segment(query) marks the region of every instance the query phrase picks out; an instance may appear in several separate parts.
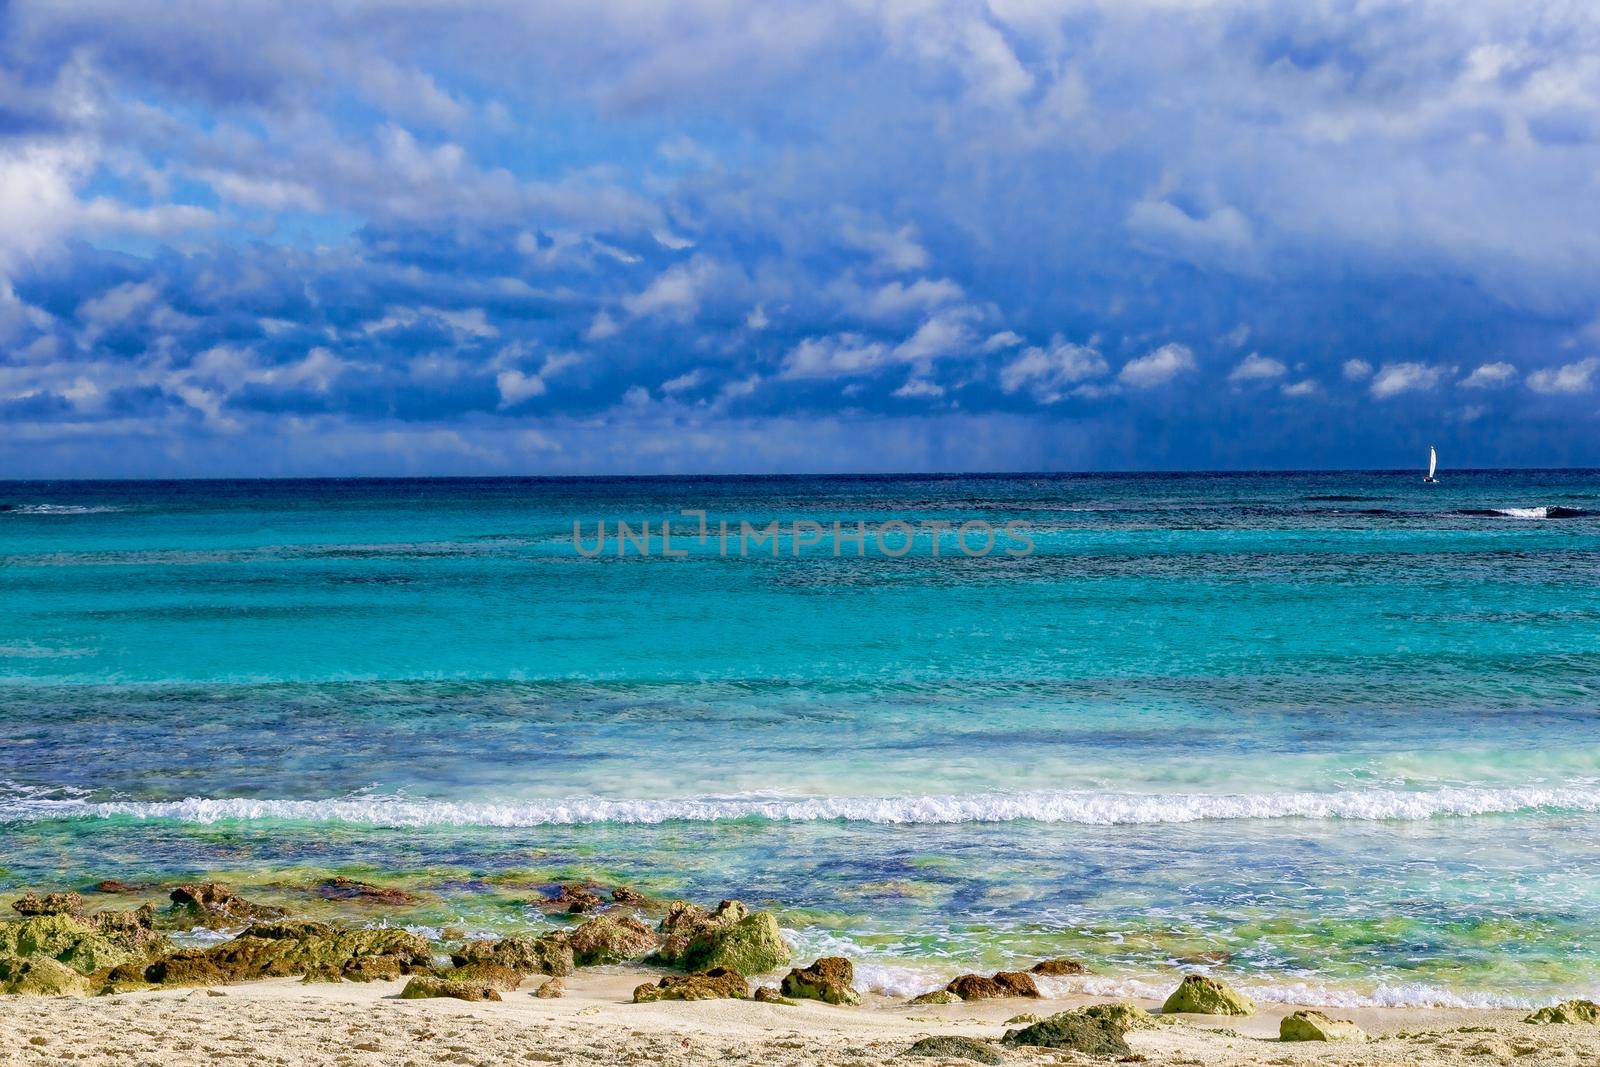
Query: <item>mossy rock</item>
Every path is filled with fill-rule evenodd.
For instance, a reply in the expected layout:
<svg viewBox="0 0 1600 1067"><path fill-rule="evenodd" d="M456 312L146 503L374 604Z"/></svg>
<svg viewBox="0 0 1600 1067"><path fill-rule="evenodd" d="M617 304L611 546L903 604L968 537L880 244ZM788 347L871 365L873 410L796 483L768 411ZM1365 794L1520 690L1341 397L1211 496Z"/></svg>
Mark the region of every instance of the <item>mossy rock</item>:
<svg viewBox="0 0 1600 1067"><path fill-rule="evenodd" d="M903 1054L907 1056L946 1059L963 1059L990 1065L1003 1063L1004 1056L991 1042L967 1037L942 1035L924 1038L911 1045Z"/></svg>
<svg viewBox="0 0 1600 1067"><path fill-rule="evenodd" d="M916 1006L953 1004L962 1002L962 998L948 989L937 989L912 998L908 1003Z"/></svg>
<svg viewBox="0 0 1600 1067"><path fill-rule="evenodd" d="M521 937L505 938L495 941L482 940L469 942L452 955L452 961L458 966L481 960L495 963L526 974L543 974L560 977L572 974L576 966L575 953L565 934L549 934L536 939Z"/></svg>
<svg viewBox="0 0 1600 1067"><path fill-rule="evenodd" d="M660 946L660 938L646 924L631 916L600 915L589 919L566 935L566 942L570 946L575 963L580 966L621 963L645 956Z"/></svg>
<svg viewBox="0 0 1600 1067"><path fill-rule="evenodd" d="M456 968L443 971L437 976L447 980L487 986L505 992L514 991L521 985L525 977L522 973L489 961L475 961Z"/></svg>
<svg viewBox="0 0 1600 1067"><path fill-rule="evenodd" d="M252 926L235 939L207 949L176 951L148 965L141 974L146 982L163 985L211 985L297 975L330 976L360 980L393 977L430 968L433 955L426 939L398 928L342 929L311 922L279 922ZM111 975L115 981L135 978L120 967Z"/></svg>
<svg viewBox="0 0 1600 1067"><path fill-rule="evenodd" d="M1319 1011L1307 1009L1297 1011L1282 1019L1280 1025L1280 1041L1364 1041L1368 1035L1351 1021L1334 1019Z"/></svg>
<svg viewBox="0 0 1600 1067"><path fill-rule="evenodd" d="M418 976L412 978L399 994L400 999L422 999L445 998L467 1001L498 1001L502 999L496 989L480 984L454 981L430 976Z"/></svg>
<svg viewBox="0 0 1600 1067"><path fill-rule="evenodd" d="M756 912L727 927L710 931L690 943L682 958L682 966L689 971L707 971L719 968L737 971L742 974L761 974L775 969L791 961L791 952L782 938L775 916L769 912Z"/></svg>
<svg viewBox="0 0 1600 1067"><path fill-rule="evenodd" d="M0 990L7 994L33 996L89 996L95 991L89 979L72 968L51 958L42 956L26 960L13 958L0 960Z"/></svg>
<svg viewBox="0 0 1600 1067"><path fill-rule="evenodd" d="M1559 1004L1538 1009L1524 1019L1524 1023L1536 1025L1569 1024L1600 1024L1600 1004L1587 1000L1570 1000Z"/></svg>
<svg viewBox="0 0 1600 1067"><path fill-rule="evenodd" d="M1128 1028L1113 1014L1083 1008L1057 1014L1021 1029L1007 1031L1001 1041L1007 1045L1070 1050L1096 1056L1128 1056L1133 1052L1124 1038Z"/></svg>
<svg viewBox="0 0 1600 1067"><path fill-rule="evenodd" d="M0 924L0 954L25 959L50 959L63 963L82 975L104 970L145 957L146 952L137 938L105 934L89 920L62 913L33 916ZM151 934L151 944L160 940Z"/></svg>
<svg viewBox="0 0 1600 1067"><path fill-rule="evenodd" d="M749 997L748 982L741 973L725 968L714 968L703 973L680 976L667 976L652 984L643 984L635 988L633 996L634 1003L644 1003L660 1001L688 1001L712 999L745 999Z"/></svg>
<svg viewBox="0 0 1600 1067"><path fill-rule="evenodd" d="M817 1000L837 1005L855 1005L860 1003L860 998L853 987L853 966L849 960L842 957L823 957L808 967L793 969L783 978L780 989L782 994L791 998Z"/></svg>
<svg viewBox="0 0 1600 1067"><path fill-rule="evenodd" d="M1218 1015L1249 1015L1254 1013L1256 1007L1249 998L1232 990L1223 983L1210 977L1198 975L1189 975L1184 977L1180 985L1169 997L1162 1007L1162 1012L1168 1014L1184 1013Z"/></svg>

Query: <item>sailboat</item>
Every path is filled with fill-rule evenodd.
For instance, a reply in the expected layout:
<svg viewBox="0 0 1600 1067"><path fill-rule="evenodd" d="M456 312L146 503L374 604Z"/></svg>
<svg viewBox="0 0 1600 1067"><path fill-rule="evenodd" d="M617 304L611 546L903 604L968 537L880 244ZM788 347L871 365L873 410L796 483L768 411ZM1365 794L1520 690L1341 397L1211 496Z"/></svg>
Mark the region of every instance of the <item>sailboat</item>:
<svg viewBox="0 0 1600 1067"><path fill-rule="evenodd" d="M1433 483L1437 482L1435 475L1437 467L1437 456L1436 449L1430 445L1429 452L1429 457L1428 472L1424 480L1427 483Z"/></svg>

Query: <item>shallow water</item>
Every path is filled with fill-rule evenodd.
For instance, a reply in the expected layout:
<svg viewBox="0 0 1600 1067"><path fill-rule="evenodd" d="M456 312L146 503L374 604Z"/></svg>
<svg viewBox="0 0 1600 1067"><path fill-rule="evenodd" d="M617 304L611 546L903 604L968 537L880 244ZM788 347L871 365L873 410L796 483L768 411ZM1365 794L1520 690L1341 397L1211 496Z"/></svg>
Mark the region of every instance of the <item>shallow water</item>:
<svg viewBox="0 0 1600 1067"><path fill-rule="evenodd" d="M316 871L377 872L434 895L403 920L507 929L545 921L525 903L539 883L573 875L632 881L659 893L772 901L803 950L844 949L884 988L915 989L954 969L1070 953L1088 958L1105 981L1169 983L1172 968L1201 959L1269 996L1304 982L1325 1000L1518 1002L1600 989L1600 887L1590 875L1600 846L1600 472L1479 472L1424 487L1415 473L1195 476L0 484L0 890L115 877L133 881L215 870L289 898ZM947 532L935 559L927 532L904 558L813 548L740 558L694 540L698 518L675 517L675 558L577 554L571 524L660 522L683 507L733 521L1028 521L1031 555L966 558Z"/></svg>

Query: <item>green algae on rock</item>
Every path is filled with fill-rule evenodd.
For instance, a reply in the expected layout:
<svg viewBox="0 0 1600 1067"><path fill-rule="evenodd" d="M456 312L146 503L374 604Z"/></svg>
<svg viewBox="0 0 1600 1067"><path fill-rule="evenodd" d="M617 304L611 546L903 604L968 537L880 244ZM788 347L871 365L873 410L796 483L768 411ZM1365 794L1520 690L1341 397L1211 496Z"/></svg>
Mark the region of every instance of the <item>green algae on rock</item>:
<svg viewBox="0 0 1600 1067"><path fill-rule="evenodd" d="M1536 1025L1569 1024L1600 1024L1600 1004L1587 1000L1569 1000L1556 1005L1544 1007L1533 1012L1524 1019L1524 1023Z"/></svg>
<svg viewBox="0 0 1600 1067"><path fill-rule="evenodd" d="M993 1065L1002 1063L1004 1058L1000 1051L990 1042L967 1037L939 1035L920 1039L902 1053L907 1056L948 1059L964 1059L980 1063Z"/></svg>
<svg viewBox="0 0 1600 1067"><path fill-rule="evenodd" d="M1295 1011L1280 1021L1280 1041L1364 1041L1368 1035L1350 1020L1337 1020L1317 1010L1307 1009Z"/></svg>
<svg viewBox="0 0 1600 1067"><path fill-rule="evenodd" d="M646 983L635 988L633 996L634 1003L642 1003L669 1000L687 1001L711 999L749 999L748 982L742 974L734 970L718 967L699 973L681 976L665 976L654 984Z"/></svg>
<svg viewBox="0 0 1600 1067"><path fill-rule="evenodd" d="M908 1004L917 1006L951 1004L962 1002L962 998L948 989L938 989L912 997Z"/></svg>
<svg viewBox="0 0 1600 1067"><path fill-rule="evenodd" d="M1249 998L1232 990L1223 983L1207 976L1190 974L1184 977L1178 988L1172 993L1163 1005L1162 1012L1168 1014L1186 1013L1220 1015L1249 1015L1254 1013L1255 1005Z"/></svg>
<svg viewBox="0 0 1600 1067"><path fill-rule="evenodd" d="M312 974L330 981L335 976L363 981L431 968L432 956L428 942L419 936L399 929L340 929L312 921L257 924L230 941L208 948L173 952L141 968L120 967L110 972L112 981L142 981L159 985L202 985L225 984L261 978Z"/></svg>
<svg viewBox="0 0 1600 1067"><path fill-rule="evenodd" d="M790 962L791 952L782 938L775 916L768 912L751 913L743 903L736 900L723 900L711 914L687 901L673 901L658 928L662 944L650 961L691 971L706 971L716 968L735 970L742 974L761 974Z"/></svg>
<svg viewBox="0 0 1600 1067"><path fill-rule="evenodd" d="M88 974L146 958L152 953L168 947L168 942L150 927L151 912L146 908L136 912L113 912L94 917L76 916L62 912L39 914L0 924L0 955L25 960L47 958L66 965L80 974Z"/></svg>
<svg viewBox="0 0 1600 1067"><path fill-rule="evenodd" d="M526 977L522 972L485 960L480 960L438 972L436 976L451 981L485 986L507 992L517 990Z"/></svg>
<svg viewBox="0 0 1600 1067"><path fill-rule="evenodd" d="M410 979L399 995L399 999L419 999L446 998L467 1001L498 1001L502 999L496 989L482 984L450 981L442 978L420 975Z"/></svg>
<svg viewBox="0 0 1600 1067"><path fill-rule="evenodd" d="M491 962L527 974L540 973L558 977L572 974L577 966L573 949L565 934L553 933L536 938L514 937L492 941L486 940L471 941L452 954L452 962L457 966L480 960Z"/></svg>
<svg viewBox="0 0 1600 1067"><path fill-rule="evenodd" d="M782 980L780 990L783 995L798 999L813 999L837 1005L858 1005L861 999L853 987L853 966L849 960L842 957L822 957L808 967L792 969Z"/></svg>
<svg viewBox="0 0 1600 1067"><path fill-rule="evenodd" d="M1083 1008L1057 1014L1021 1029L1007 1031L1001 1040L1005 1045L1063 1049L1099 1056L1126 1056L1133 1052L1124 1037L1129 1028L1118 1013Z"/></svg>
<svg viewBox="0 0 1600 1067"><path fill-rule="evenodd" d="M1079 976L1087 973L1084 964L1077 960L1066 958L1056 958L1035 963L1028 972L1036 976L1049 977Z"/></svg>
<svg viewBox="0 0 1600 1067"><path fill-rule="evenodd" d="M33 996L89 996L95 991L92 981L72 968L49 957L39 957L30 959L0 958L0 990L7 994Z"/></svg>
<svg viewBox="0 0 1600 1067"><path fill-rule="evenodd" d="M575 963L580 966L626 962L646 955L660 946L660 939L646 924L631 916L600 915L589 919L566 935L565 939L571 948Z"/></svg>

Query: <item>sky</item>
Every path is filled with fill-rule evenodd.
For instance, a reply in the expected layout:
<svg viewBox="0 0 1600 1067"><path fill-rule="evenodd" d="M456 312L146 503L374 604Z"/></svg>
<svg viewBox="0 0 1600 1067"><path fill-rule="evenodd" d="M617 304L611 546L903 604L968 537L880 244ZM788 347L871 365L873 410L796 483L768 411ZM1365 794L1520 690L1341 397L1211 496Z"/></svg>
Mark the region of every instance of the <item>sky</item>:
<svg viewBox="0 0 1600 1067"><path fill-rule="evenodd" d="M230 3L0 0L0 477L544 474L1414 467L1437 444L1442 467L1600 465L1600 8L1581 2L1145 0L768 0Z"/></svg>

